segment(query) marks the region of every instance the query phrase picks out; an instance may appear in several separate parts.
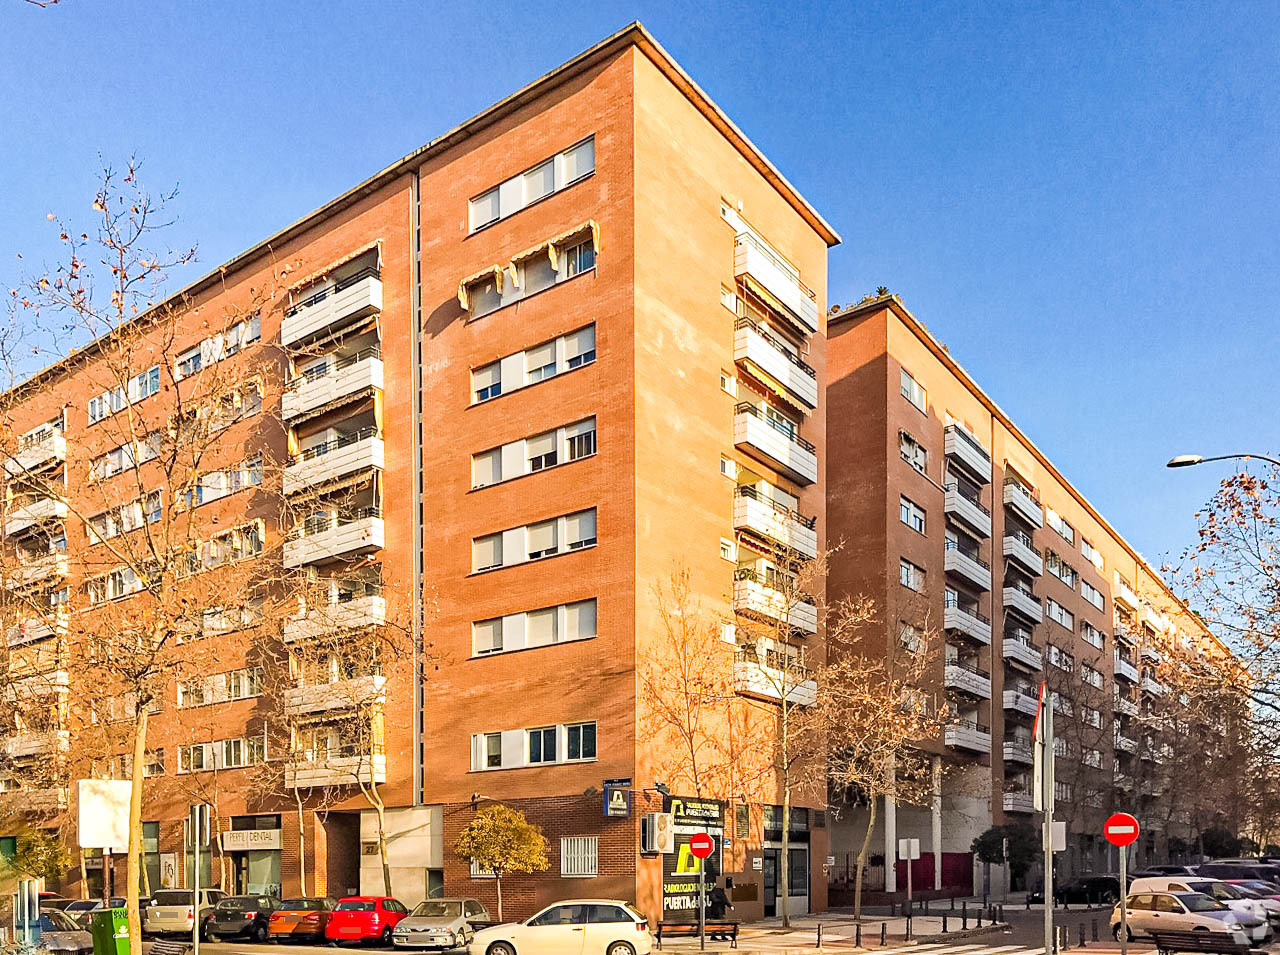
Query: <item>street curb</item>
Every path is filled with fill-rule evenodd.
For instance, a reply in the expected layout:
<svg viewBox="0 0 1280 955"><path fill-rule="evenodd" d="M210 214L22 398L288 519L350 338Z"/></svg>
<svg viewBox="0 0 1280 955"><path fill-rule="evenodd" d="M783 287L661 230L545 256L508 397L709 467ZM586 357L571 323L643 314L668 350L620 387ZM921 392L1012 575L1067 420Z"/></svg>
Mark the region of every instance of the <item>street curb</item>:
<svg viewBox="0 0 1280 955"><path fill-rule="evenodd" d="M985 927L916 936L912 939L919 944L929 944L937 942L974 937L978 937L1005 931L1010 927L1008 922L997 922Z"/></svg>

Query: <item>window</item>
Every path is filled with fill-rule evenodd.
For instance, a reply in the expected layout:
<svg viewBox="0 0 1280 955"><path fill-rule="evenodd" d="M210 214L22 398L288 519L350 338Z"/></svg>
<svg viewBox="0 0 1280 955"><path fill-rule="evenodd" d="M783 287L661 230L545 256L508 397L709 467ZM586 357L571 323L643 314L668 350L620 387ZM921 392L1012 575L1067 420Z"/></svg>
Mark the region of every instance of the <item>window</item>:
<svg viewBox="0 0 1280 955"><path fill-rule="evenodd" d="M194 772L212 768L208 752L208 744L195 744L179 747L179 772Z"/></svg>
<svg viewBox="0 0 1280 955"><path fill-rule="evenodd" d="M1080 584L1082 596L1099 610L1104 610L1105 599L1101 591L1094 587L1087 581L1081 580Z"/></svg>
<svg viewBox="0 0 1280 955"><path fill-rule="evenodd" d="M566 249L563 253L565 261L565 272L566 278L571 278L579 274L589 271L595 267L595 248L592 240L588 240Z"/></svg>
<svg viewBox="0 0 1280 955"><path fill-rule="evenodd" d="M911 436L905 432L900 432L900 452L902 459L923 474L927 472L928 451Z"/></svg>
<svg viewBox="0 0 1280 955"><path fill-rule="evenodd" d="M575 461L595 454L597 449L596 438L596 421L594 417L582 422L567 426L565 430L568 461Z"/></svg>
<svg viewBox="0 0 1280 955"><path fill-rule="evenodd" d="M595 170L594 136L583 141L490 189L470 200L468 209L469 231L474 232L519 211L528 205L570 186L590 175Z"/></svg>
<svg viewBox="0 0 1280 955"><path fill-rule="evenodd" d="M542 252L525 258L519 265L521 278L521 290L523 296L528 296L554 285L557 279L557 271L551 264L550 257Z"/></svg>
<svg viewBox="0 0 1280 955"><path fill-rule="evenodd" d="M468 287L467 291L471 318L476 318L494 311L503 305L503 297L500 282L499 273L491 273L486 277L472 282Z"/></svg>
<svg viewBox="0 0 1280 955"><path fill-rule="evenodd" d="M595 335L595 326L591 325L564 336L566 365L569 370L594 361L596 356Z"/></svg>
<svg viewBox="0 0 1280 955"><path fill-rule="evenodd" d="M470 231L474 231L500 219L500 188L494 188L469 202Z"/></svg>
<svg viewBox="0 0 1280 955"><path fill-rule="evenodd" d="M232 701L254 697L261 695L262 673L261 667L251 667L229 672L227 676L228 696Z"/></svg>
<svg viewBox="0 0 1280 955"><path fill-rule="evenodd" d="M900 622L899 632L900 636L900 646L910 652L915 653L920 649L922 638L922 632L920 628L905 622Z"/></svg>
<svg viewBox="0 0 1280 955"><path fill-rule="evenodd" d="M1078 575L1076 571L1057 554L1050 549L1046 556L1046 568L1056 577L1074 591Z"/></svg>
<svg viewBox="0 0 1280 955"><path fill-rule="evenodd" d="M546 646L556 642L557 632L558 608L554 607L530 612L526 616L526 645L530 647Z"/></svg>
<svg viewBox="0 0 1280 955"><path fill-rule="evenodd" d="M594 598L565 605L565 639L569 640L593 637L597 635L597 602Z"/></svg>
<svg viewBox="0 0 1280 955"><path fill-rule="evenodd" d="M527 378L529 383L535 383L556 375L555 349L556 343L552 341L525 351L526 361Z"/></svg>
<svg viewBox="0 0 1280 955"><path fill-rule="evenodd" d="M502 567L502 534L492 534L473 540L473 571L482 571Z"/></svg>
<svg viewBox="0 0 1280 955"><path fill-rule="evenodd" d="M483 736L484 756L484 765L488 768L497 768L502 766L501 733L490 733Z"/></svg>
<svg viewBox="0 0 1280 955"><path fill-rule="evenodd" d="M527 526L527 546L528 558L532 560L556 554L559 550L557 540L557 521L553 520Z"/></svg>
<svg viewBox="0 0 1280 955"><path fill-rule="evenodd" d="M179 708L183 708L203 705L207 702L205 685L203 679L197 678L178 683L176 703Z"/></svg>
<svg viewBox="0 0 1280 955"><path fill-rule="evenodd" d="M478 655L501 652L503 648L503 621L501 617L473 623L473 654Z"/></svg>
<svg viewBox="0 0 1280 955"><path fill-rule="evenodd" d="M596 722L585 722L577 724L572 724L566 727L567 747L567 759L571 761L578 760L592 760L596 758Z"/></svg>
<svg viewBox="0 0 1280 955"><path fill-rule="evenodd" d="M528 761L530 765L556 762L556 727L542 728L527 730L528 746Z"/></svg>
<svg viewBox="0 0 1280 955"><path fill-rule="evenodd" d="M496 362L472 371L472 388L475 402L482 402L502 394L500 363Z"/></svg>
<svg viewBox="0 0 1280 955"><path fill-rule="evenodd" d="M1103 685L1103 677L1102 673L1086 663L1082 663L1081 668L1081 681L1095 688L1101 689Z"/></svg>
<svg viewBox="0 0 1280 955"><path fill-rule="evenodd" d="M1074 615L1050 597L1046 601L1046 615L1049 619L1070 630L1074 630Z"/></svg>
<svg viewBox="0 0 1280 955"><path fill-rule="evenodd" d="M595 167L594 144L595 139L591 138L565 151L564 156L564 185L570 185L592 173Z"/></svg>
<svg viewBox="0 0 1280 955"><path fill-rule="evenodd" d="M1104 649L1105 635L1091 624L1086 621L1082 621L1080 631L1082 638L1088 643L1098 649Z"/></svg>
<svg viewBox="0 0 1280 955"><path fill-rule="evenodd" d="M905 497L900 497L900 521L920 534L925 534L925 511L916 504Z"/></svg>
<svg viewBox="0 0 1280 955"><path fill-rule="evenodd" d="M163 775L165 771L164 764L164 750L161 749L145 753L144 770L144 776L149 777Z"/></svg>
<svg viewBox="0 0 1280 955"><path fill-rule="evenodd" d="M925 412L927 408L927 397L926 390L904 369L900 369L901 394L921 412Z"/></svg>
<svg viewBox="0 0 1280 955"><path fill-rule="evenodd" d="M595 877L598 873L598 836L579 836L577 837L561 837L561 876L574 878ZM613 906L593 906L593 909L614 909L618 914L603 918L593 918L592 921L604 921L615 922L630 921L621 910Z"/></svg>
<svg viewBox="0 0 1280 955"><path fill-rule="evenodd" d="M1072 672L1074 669L1074 658L1072 654L1053 644L1048 644L1048 659L1051 664L1067 672Z"/></svg>
<svg viewBox="0 0 1280 955"><path fill-rule="evenodd" d="M175 378L182 379L199 372L202 366L202 348L198 345L179 355L176 362L175 373Z"/></svg>
<svg viewBox="0 0 1280 955"><path fill-rule="evenodd" d="M1054 785L1055 791L1055 802L1071 802L1073 799L1073 787L1071 783L1056 780Z"/></svg>
<svg viewBox="0 0 1280 955"><path fill-rule="evenodd" d="M720 372L720 386L723 392L737 398L738 392L738 385L737 378L732 374L725 372Z"/></svg>
<svg viewBox="0 0 1280 955"><path fill-rule="evenodd" d="M736 563L737 559L737 547L735 542L725 538L720 538L720 555L722 559Z"/></svg>
<svg viewBox="0 0 1280 955"><path fill-rule="evenodd" d="M1100 711L1095 708L1087 706L1081 706L1081 718L1084 723L1096 729L1100 729L1102 724L1102 719Z"/></svg>
<svg viewBox="0 0 1280 955"><path fill-rule="evenodd" d="M1095 546L1089 541L1082 537L1081 540L1081 548L1083 556L1101 573L1103 570L1104 564L1102 556Z"/></svg>
<svg viewBox="0 0 1280 955"><path fill-rule="evenodd" d="M1074 528L1061 517L1056 511L1051 508L1045 508L1046 521L1050 527L1054 530L1065 540L1069 543L1073 543L1075 536Z"/></svg>
<svg viewBox="0 0 1280 955"><path fill-rule="evenodd" d="M721 456L720 463L720 473L726 477L736 481L738 470L737 463L726 457Z"/></svg>
<svg viewBox="0 0 1280 955"><path fill-rule="evenodd" d="M472 468L473 473L472 486L476 488L485 487L502 481L501 464L501 448L496 448L492 450L473 455Z"/></svg>
<svg viewBox="0 0 1280 955"><path fill-rule="evenodd" d="M1102 764L1102 753L1098 750L1089 748L1082 751L1082 763L1093 768L1101 768Z"/></svg>
<svg viewBox="0 0 1280 955"><path fill-rule="evenodd" d="M530 473L539 471L557 465L556 432L549 432L526 440L526 453L528 470Z"/></svg>
<svg viewBox="0 0 1280 955"><path fill-rule="evenodd" d="M565 518L566 528L566 543L569 550L579 549L595 545L597 541L596 536L596 513L595 509L574 513Z"/></svg>
<svg viewBox="0 0 1280 955"><path fill-rule="evenodd" d="M905 587L918 592L924 588L925 570L905 559L900 559L900 584Z"/></svg>

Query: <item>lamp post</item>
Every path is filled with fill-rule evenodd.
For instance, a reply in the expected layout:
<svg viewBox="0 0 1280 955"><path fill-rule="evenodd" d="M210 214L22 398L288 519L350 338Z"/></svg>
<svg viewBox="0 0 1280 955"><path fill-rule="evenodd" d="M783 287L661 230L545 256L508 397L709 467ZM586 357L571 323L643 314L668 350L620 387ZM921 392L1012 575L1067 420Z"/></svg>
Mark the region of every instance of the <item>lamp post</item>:
<svg viewBox="0 0 1280 955"><path fill-rule="evenodd" d="M1249 460L1256 459L1267 462L1280 468L1280 460L1260 454L1247 454L1239 453L1218 456L1204 457L1194 454L1183 454L1175 456L1167 462L1166 467L1171 468L1177 468L1188 467L1210 462L1237 459Z"/></svg>

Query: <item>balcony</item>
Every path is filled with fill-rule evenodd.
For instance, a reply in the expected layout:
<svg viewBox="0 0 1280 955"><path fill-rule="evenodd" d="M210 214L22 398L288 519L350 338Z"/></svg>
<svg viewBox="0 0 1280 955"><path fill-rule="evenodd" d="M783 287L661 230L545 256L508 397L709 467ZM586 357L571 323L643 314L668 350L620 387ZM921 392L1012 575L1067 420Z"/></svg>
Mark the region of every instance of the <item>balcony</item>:
<svg viewBox="0 0 1280 955"><path fill-rule="evenodd" d="M1020 531L1016 531L1010 534L1006 534L1003 539L1003 553L1006 558L1017 564L1030 575L1034 577L1040 576L1043 571L1043 559L1041 553L1035 546L1031 538Z"/></svg>
<svg viewBox="0 0 1280 955"><path fill-rule="evenodd" d="M1013 712L1033 717L1037 715L1038 709L1038 698L1033 690L1029 688L1023 689L1015 688L1003 690L1003 706L1004 710Z"/></svg>
<svg viewBox="0 0 1280 955"><path fill-rule="evenodd" d="M989 538L992 530L992 521L990 512L976 497L956 483L947 484L944 499L944 511L981 539Z"/></svg>
<svg viewBox="0 0 1280 955"><path fill-rule="evenodd" d="M25 473L37 473L65 461L66 455L66 441L63 434L51 431L31 439L24 440L16 453L5 461L5 472L10 477Z"/></svg>
<svg viewBox="0 0 1280 955"><path fill-rule="evenodd" d="M292 687L285 690L284 699L285 713L296 716L326 712L359 710L384 703L386 678L380 675L368 675L360 677L321 684L315 684Z"/></svg>
<svg viewBox="0 0 1280 955"><path fill-rule="evenodd" d="M384 445L375 428L370 427L330 440L292 456L284 472L284 493L290 494L352 474L373 468L382 469L384 465Z"/></svg>
<svg viewBox="0 0 1280 955"><path fill-rule="evenodd" d="M382 285L377 268L371 267L362 270L330 287L316 293L294 305L286 311L281 328L281 343L287 346L317 337L332 325L364 315L381 311L383 299Z"/></svg>
<svg viewBox="0 0 1280 955"><path fill-rule="evenodd" d="M325 527L317 528L310 520L302 525L304 534L293 536L284 543L283 561L285 568L294 568L313 563L322 563L339 557L360 555L383 548L385 544L384 521L378 508L366 508L352 514L333 517Z"/></svg>
<svg viewBox="0 0 1280 955"><path fill-rule="evenodd" d="M1119 772L1115 772L1113 778L1113 783L1116 789L1124 791L1132 791L1135 787L1135 779L1132 775Z"/></svg>
<svg viewBox="0 0 1280 955"><path fill-rule="evenodd" d="M964 468L966 472L983 484L990 483L992 476L992 464L989 452L985 449L977 439L956 425L948 425L945 430L944 452L950 460Z"/></svg>
<svg viewBox="0 0 1280 955"><path fill-rule="evenodd" d="M1114 748L1123 752L1130 753L1136 753L1138 745L1137 741L1117 730L1113 738Z"/></svg>
<svg viewBox="0 0 1280 955"><path fill-rule="evenodd" d="M7 586L13 589L23 589L43 584L52 579L66 576L68 569L68 558L65 553L53 552L24 559L20 566L16 567L6 581Z"/></svg>
<svg viewBox="0 0 1280 955"><path fill-rule="evenodd" d="M1003 797L1003 810L1007 813L1035 813L1033 794L1022 792L1004 792Z"/></svg>
<svg viewBox="0 0 1280 955"><path fill-rule="evenodd" d="M321 787L354 786L362 782L366 784L382 784L386 782L386 758L383 752L361 756L333 755L326 757L289 763L285 769L285 781L288 788L305 789Z"/></svg>
<svg viewBox="0 0 1280 955"><path fill-rule="evenodd" d="M944 630L961 633L982 644L990 644L992 635L990 620L977 611L963 608L954 597L948 596L945 603L943 624Z"/></svg>
<svg viewBox="0 0 1280 955"><path fill-rule="evenodd" d="M1143 645L1140 655L1140 659L1144 662L1149 662L1158 665L1163 662L1163 655L1159 649L1152 645Z"/></svg>
<svg viewBox="0 0 1280 955"><path fill-rule="evenodd" d="M783 699L784 691L788 702L805 706L814 704L817 699L817 680L804 678L806 671L786 672L753 659L747 659L740 653L734 667L735 691L741 695L778 702Z"/></svg>
<svg viewBox="0 0 1280 955"><path fill-rule="evenodd" d="M774 621L786 621L792 628L812 634L817 633L817 610L811 602L796 602L788 609L786 599L781 592L757 580L749 579L737 579L734 584L734 612Z"/></svg>
<svg viewBox="0 0 1280 955"><path fill-rule="evenodd" d="M332 405L346 398L383 388L383 365L379 348L375 346L349 356L331 357L324 365L310 369L291 382L289 389L282 397L282 414L285 420Z"/></svg>
<svg viewBox="0 0 1280 955"><path fill-rule="evenodd" d="M741 365L755 378L775 391L788 402L809 410L816 408L818 401L818 387L815 370L772 338L751 317L740 317L735 324L735 361Z"/></svg>
<svg viewBox="0 0 1280 955"><path fill-rule="evenodd" d="M970 552L955 541L949 540L945 543L944 570L966 581L984 592L991 590L991 573L989 565L978 556L976 552Z"/></svg>
<svg viewBox="0 0 1280 955"><path fill-rule="evenodd" d="M734 422L734 438L736 446L801 484L814 484L818 479L818 465L815 446L764 415L760 409L751 403L744 402L737 405Z"/></svg>
<svg viewBox="0 0 1280 955"><path fill-rule="evenodd" d="M70 734L68 730L23 731L5 738L0 745L0 751L12 759L21 759L42 756L48 756L68 750Z"/></svg>
<svg viewBox="0 0 1280 955"><path fill-rule="evenodd" d="M1037 528L1043 527L1043 509L1037 497L1034 493L1019 482L1007 479L1004 484L1003 503Z"/></svg>
<svg viewBox="0 0 1280 955"><path fill-rule="evenodd" d="M287 643L310 639L342 631L382 625L387 622L385 597L365 593L346 601L326 604L290 618L285 622L282 639Z"/></svg>
<svg viewBox="0 0 1280 955"><path fill-rule="evenodd" d="M1043 620L1043 609L1040 599L1032 593L1016 586L1004 586L1003 591L1003 604L1006 610L1012 611L1034 624L1040 624Z"/></svg>
<svg viewBox="0 0 1280 955"><path fill-rule="evenodd" d="M765 496L752 486L740 486L734 500L734 530L755 534L784 548L809 558L816 557L818 542L816 531L816 518L805 518L787 506Z"/></svg>
<svg viewBox="0 0 1280 955"><path fill-rule="evenodd" d="M1125 680L1131 683L1137 683L1139 680L1139 672L1134 663L1129 660L1126 656L1116 653L1113 658L1114 660L1114 673L1117 678Z"/></svg>
<svg viewBox="0 0 1280 955"><path fill-rule="evenodd" d="M992 740L989 728L971 721L963 721L944 727L944 744L949 747L976 753L990 754L992 746Z"/></svg>
<svg viewBox="0 0 1280 955"><path fill-rule="evenodd" d="M1034 764L1033 742L1029 739L1006 739L1003 745L1003 758L1006 763L1019 763L1029 765Z"/></svg>
<svg viewBox="0 0 1280 955"><path fill-rule="evenodd" d="M991 699L991 679L988 673L972 665L956 660L949 660L944 666L944 684L947 688L981 699Z"/></svg>
<svg viewBox="0 0 1280 955"><path fill-rule="evenodd" d="M1114 583L1112 594L1113 602L1131 612L1137 611L1139 602L1136 594L1128 583L1117 578Z"/></svg>
<svg viewBox="0 0 1280 955"><path fill-rule="evenodd" d="M32 671L23 675L11 675L9 687L11 697L16 700L30 700L66 692L69 687L69 673L64 669L58 669L59 664L55 663L50 668Z"/></svg>
<svg viewBox="0 0 1280 955"><path fill-rule="evenodd" d="M1144 692L1154 696L1163 696L1166 692L1166 687L1154 678L1148 675L1143 675L1140 682L1141 690Z"/></svg>
<svg viewBox="0 0 1280 955"><path fill-rule="evenodd" d="M818 308L815 293L801 282L797 270L777 253L751 233L742 231L735 238L735 276L763 297L796 325L798 330L805 334L816 332L819 326Z"/></svg>
<svg viewBox="0 0 1280 955"><path fill-rule="evenodd" d="M60 608L43 616L26 618L6 632L7 645L11 648L66 634L69 616L64 608Z"/></svg>
<svg viewBox="0 0 1280 955"><path fill-rule="evenodd" d="M50 815L64 811L68 805L68 789L51 785L34 788L23 788L0 792L0 799L7 810L16 815Z"/></svg>
<svg viewBox="0 0 1280 955"><path fill-rule="evenodd" d="M8 536L15 536L53 521L65 519L69 512L67 503L58 499L45 497L26 502L11 507L5 517L3 526L4 534Z"/></svg>
<svg viewBox="0 0 1280 955"><path fill-rule="evenodd" d="M1119 694L1113 694L1113 711L1117 714L1136 718L1139 714L1139 705L1127 696Z"/></svg>
<svg viewBox="0 0 1280 955"><path fill-rule="evenodd" d="M1011 664L1022 667L1031 671L1039 671L1043 664L1043 657L1041 649L1029 639L1023 639L1006 635L1002 642L1002 654L1005 661Z"/></svg>

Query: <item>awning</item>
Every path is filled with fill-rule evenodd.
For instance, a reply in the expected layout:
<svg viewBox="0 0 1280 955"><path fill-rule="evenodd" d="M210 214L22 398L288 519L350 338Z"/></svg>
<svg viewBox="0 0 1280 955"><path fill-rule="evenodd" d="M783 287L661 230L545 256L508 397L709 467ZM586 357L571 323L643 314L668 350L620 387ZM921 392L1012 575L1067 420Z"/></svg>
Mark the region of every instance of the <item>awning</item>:
<svg viewBox="0 0 1280 955"><path fill-rule="evenodd" d="M327 275L336 269L376 248L378 252L378 265L382 265L381 247L384 239L379 238L329 263L289 286L288 292L292 293L309 284Z"/></svg>
<svg viewBox="0 0 1280 955"><path fill-rule="evenodd" d="M600 253L600 233L599 224L594 220L588 220L550 239L546 243L553 268L558 268L558 257L560 248L569 244L570 240L584 238L589 234L596 254Z"/></svg>
<svg viewBox="0 0 1280 955"><path fill-rule="evenodd" d="M311 507L337 494L357 492L373 486L380 473L375 469L332 481L320 486L313 486L304 493L289 496L289 506L295 510Z"/></svg>
<svg viewBox="0 0 1280 955"><path fill-rule="evenodd" d="M523 251L512 257L510 264L510 270L513 286L520 288L520 272L518 268L519 264L538 255L548 255L552 269L556 268L556 256L554 246L550 241L543 241L537 245Z"/></svg>
<svg viewBox="0 0 1280 955"><path fill-rule="evenodd" d="M492 276L496 283L497 290L501 292L503 285L503 278L504 266L495 263L461 280L458 287L458 299L461 306L464 310L469 310L469 287Z"/></svg>

